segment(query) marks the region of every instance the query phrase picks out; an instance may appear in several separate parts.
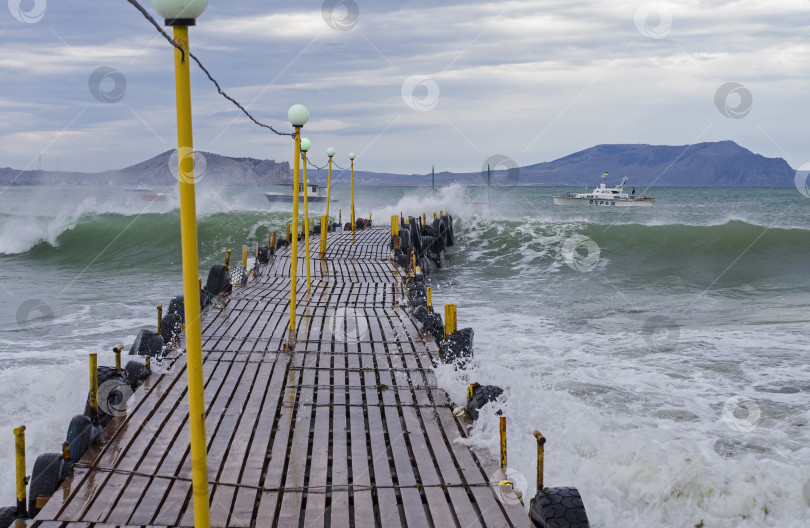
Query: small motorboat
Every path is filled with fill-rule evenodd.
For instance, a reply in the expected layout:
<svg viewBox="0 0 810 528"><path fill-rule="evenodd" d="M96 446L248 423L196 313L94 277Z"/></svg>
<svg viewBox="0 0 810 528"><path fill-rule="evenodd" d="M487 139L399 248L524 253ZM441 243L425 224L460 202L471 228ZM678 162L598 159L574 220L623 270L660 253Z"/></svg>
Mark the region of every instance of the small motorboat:
<svg viewBox="0 0 810 528"><path fill-rule="evenodd" d="M125 188L125 191L130 192L150 193L154 192L154 189L146 186L144 184L140 184L136 187L131 187Z"/></svg>
<svg viewBox="0 0 810 528"><path fill-rule="evenodd" d="M318 185L314 184L308 182L307 189L307 200L310 202L326 202L327 198L326 194L321 189ZM293 199L293 194L291 191L287 192L278 192L271 191L264 193L268 201L274 203L292 203ZM303 202L303 193L304 191L303 184L299 184L299 201Z"/></svg>
<svg viewBox="0 0 810 528"><path fill-rule="evenodd" d="M619 185L614 187L607 187L605 181L608 174L606 171L602 176L602 181L601 185L590 192L587 191L583 193L568 193L553 197L555 205L560 205L564 206L573 205L608 206L608 207L623 206L652 206L655 198L646 196L635 196L635 189L631 195L624 192L623 187L627 182L627 177L624 177Z"/></svg>

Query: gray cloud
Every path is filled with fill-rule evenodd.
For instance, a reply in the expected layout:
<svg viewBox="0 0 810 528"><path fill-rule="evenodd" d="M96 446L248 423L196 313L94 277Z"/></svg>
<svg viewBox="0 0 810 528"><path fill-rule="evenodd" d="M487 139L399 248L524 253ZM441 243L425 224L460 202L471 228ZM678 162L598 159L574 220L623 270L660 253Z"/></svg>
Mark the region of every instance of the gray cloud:
<svg viewBox="0 0 810 528"><path fill-rule="evenodd" d="M191 46L227 90L247 105L257 117L286 129L286 109L296 102L308 105L312 118L307 128L316 153L330 144L343 153L368 149L357 161L364 169L425 173L433 163L443 170L475 171L490 154L501 153L523 164L549 160L595 144L619 142L673 144L730 139L767 156L784 156L796 167L810 158L799 131L803 124L808 46L804 31L810 20L810 8L793 4L743 5L736 3L664 4L671 14L671 28L664 38L650 38L638 31L634 17L643 2L574 1L434 2L357 1L361 16L351 30L338 31L325 24L317 1L288 3L247 0L234 5L213 3L191 31ZM0 106L0 165L23 168L42 151L45 169L59 157L64 170L103 170L136 162L170 148L175 136L172 50L124 0L105 3L104 10L88 0L77 0L69 4L50 2L41 22L22 24L8 13L0 22L0 74L6 80ZM289 140L272 136L248 122L193 68L195 143L202 149L232 155L290 159ZM730 81L742 83L753 95L753 107L744 120L728 120L717 112L713 98L719 86ZM127 78L127 96L116 104L100 104L87 90L88 77L99 67L115 68ZM402 100L402 82L415 75L430 77L439 88L439 102L429 111L414 110Z"/></svg>

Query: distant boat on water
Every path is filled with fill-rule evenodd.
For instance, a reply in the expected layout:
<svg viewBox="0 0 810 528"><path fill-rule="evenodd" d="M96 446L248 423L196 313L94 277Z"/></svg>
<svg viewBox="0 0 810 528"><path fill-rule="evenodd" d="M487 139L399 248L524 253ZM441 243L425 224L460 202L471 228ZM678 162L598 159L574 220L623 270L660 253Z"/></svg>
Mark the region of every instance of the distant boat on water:
<svg viewBox="0 0 810 528"><path fill-rule="evenodd" d="M281 192L269 191L265 193L267 200L272 203L292 203L293 199L293 195L292 190L289 191ZM327 202L327 197L325 194L318 185L309 183L307 189L307 200L310 202ZM303 193L304 191L303 184L299 184L299 200L303 202ZM292 189L292 185L289 187ZM334 202L337 200L331 200Z"/></svg>
<svg viewBox="0 0 810 528"><path fill-rule="evenodd" d="M154 192L154 189L146 186L140 183L137 187L133 187L125 188L125 191L129 192L133 192L150 193Z"/></svg>
<svg viewBox="0 0 810 528"><path fill-rule="evenodd" d="M576 205L605 206L611 207L618 206L652 206L655 198L646 196L636 196L634 188L631 195L624 192L623 187L627 181L627 177L624 177L619 185L614 187L607 187L605 181L608 174L606 171L602 176L602 184L589 193L587 190L583 193L568 193L553 197L555 205L565 206Z"/></svg>

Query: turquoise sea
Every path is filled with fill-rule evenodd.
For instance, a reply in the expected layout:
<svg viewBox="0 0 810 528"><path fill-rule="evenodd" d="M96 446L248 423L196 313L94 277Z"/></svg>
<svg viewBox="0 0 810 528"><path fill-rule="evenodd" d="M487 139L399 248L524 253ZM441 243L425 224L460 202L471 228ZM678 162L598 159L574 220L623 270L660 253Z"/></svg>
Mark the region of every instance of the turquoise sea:
<svg viewBox="0 0 810 528"><path fill-rule="evenodd" d="M555 208L551 195L579 189L538 187L468 188L454 185L435 191L413 187L357 187L357 214L387 225L392 214L449 211L456 220L456 245L446 253L442 268L431 270L434 304L457 303L459 325L475 329L475 365L468 371L438 368L439 383L460 403L470 382L493 383L508 389L502 406L509 419L509 458L527 496L533 494L534 428L546 435L546 484L573 485L581 490L593 527L797 527L810 525L810 272L810 200L795 189L657 188L644 191L657 199L653 208ZM0 396L5 403L0 410L0 461L0 505L14 504L12 427L26 424L30 467L36 454L59 449L70 417L81 410L87 391L87 352L99 352L101 364L113 364L112 346L131 342L140 329L155 326L156 307L182 291L177 196L162 202L143 202L139 194L108 187L17 188L3 190L0 207ZM223 259L226 249L265 242L270 231L283 232L291 212L266 202L263 188L200 188L198 197L201 270ZM470 442L497 451L497 415L488 407L474 427ZM348 212L348 187L338 187L331 213Z"/></svg>

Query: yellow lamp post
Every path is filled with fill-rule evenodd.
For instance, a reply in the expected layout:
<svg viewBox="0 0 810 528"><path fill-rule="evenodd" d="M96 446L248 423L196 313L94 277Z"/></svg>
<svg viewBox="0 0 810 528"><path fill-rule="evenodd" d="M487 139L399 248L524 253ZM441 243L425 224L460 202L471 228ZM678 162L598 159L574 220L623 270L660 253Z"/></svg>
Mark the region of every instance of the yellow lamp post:
<svg viewBox="0 0 810 528"><path fill-rule="evenodd" d="M296 303L298 246L297 242L298 236L298 217L300 170L301 150L301 129L309 118L309 111L304 105L296 104L291 107L288 111L288 119L294 127L295 131L294 175L293 184L293 203L292 224L291 251L291 268L290 272L291 278L290 311L290 339L294 339L296 328Z"/></svg>
<svg viewBox="0 0 810 528"><path fill-rule="evenodd" d="M307 176L307 153L311 146L310 140L306 138L301 138L301 147L303 167L303 172L304 206L305 212L304 233L306 252L305 265L306 263L307 288L307 292L311 292L310 250L309 240L310 230L310 225L308 213L308 188L309 182Z"/></svg>
<svg viewBox="0 0 810 528"><path fill-rule="evenodd" d="M326 213L327 221L330 222L329 217L329 206L331 199L330 195L331 189L331 177L333 156L334 156L336 152L334 148L330 147L326 150L328 157L328 171L327 192Z"/></svg>
<svg viewBox="0 0 810 528"><path fill-rule="evenodd" d="M186 350L193 499L195 526L201 528L209 528L209 502L204 390L202 365L200 308L199 303L190 301L199 297L199 274L194 171L192 121L190 86L188 27L196 25L196 20L206 9L209 0L152 0L153 7L165 20L165 25L173 27L175 43L182 49L175 49L176 100L182 257L184 296L189 302L184 303L185 316Z"/></svg>
<svg viewBox="0 0 810 528"><path fill-rule="evenodd" d="M351 164L351 226L353 238L354 240L356 219L355 218L354 190L354 177L353 173L354 165L355 154L350 152L349 157Z"/></svg>

